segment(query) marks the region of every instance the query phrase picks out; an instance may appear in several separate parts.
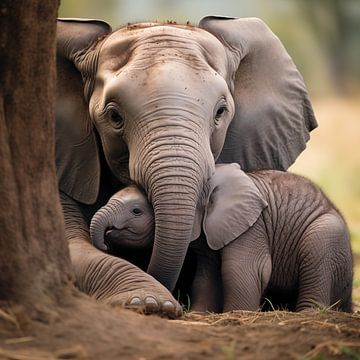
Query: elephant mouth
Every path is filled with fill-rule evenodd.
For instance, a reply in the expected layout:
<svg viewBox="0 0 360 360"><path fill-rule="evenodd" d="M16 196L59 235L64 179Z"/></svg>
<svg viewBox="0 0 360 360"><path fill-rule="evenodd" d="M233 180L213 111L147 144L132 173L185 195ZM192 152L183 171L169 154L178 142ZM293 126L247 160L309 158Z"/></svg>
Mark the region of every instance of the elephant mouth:
<svg viewBox="0 0 360 360"><path fill-rule="evenodd" d="M134 233L129 229L123 229L125 228L119 229L115 227L109 227L105 229L104 237L105 241L113 241L121 238L122 236L123 238L123 234L127 232Z"/></svg>
<svg viewBox="0 0 360 360"><path fill-rule="evenodd" d="M137 234L130 228L125 228L119 229L115 227L110 227L105 230L104 237L104 241L108 248L114 246L114 245L119 246L123 245L124 246L129 246L129 240L128 236L133 236Z"/></svg>

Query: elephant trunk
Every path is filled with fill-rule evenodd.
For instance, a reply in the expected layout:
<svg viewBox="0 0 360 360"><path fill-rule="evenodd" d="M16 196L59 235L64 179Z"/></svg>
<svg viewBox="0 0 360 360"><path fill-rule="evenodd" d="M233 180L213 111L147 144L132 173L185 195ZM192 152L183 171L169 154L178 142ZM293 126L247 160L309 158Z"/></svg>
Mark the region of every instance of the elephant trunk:
<svg viewBox="0 0 360 360"><path fill-rule="evenodd" d="M118 212L115 204L110 201L110 202L96 212L91 221L90 226L90 235L93 245L99 249L106 251L108 250L107 246L105 243L105 235L106 229L111 228L114 223L114 217Z"/></svg>
<svg viewBox="0 0 360 360"><path fill-rule="evenodd" d="M165 188L154 192L154 197L158 199L154 205L155 223L155 234L154 245L150 263L148 267L148 273L153 276L171 291L174 289L182 267L191 238L196 206L196 202L199 192L199 187L196 189L185 187L175 193ZM190 197L194 200L185 200L184 197Z"/></svg>
<svg viewBox="0 0 360 360"><path fill-rule="evenodd" d="M155 218L155 234L153 250L147 273L153 276L171 291L174 289L181 270L192 235L196 207L205 182L209 177L214 169L214 160L210 151L204 151L203 146L195 141L190 142L188 137L182 144L178 139L177 145L173 146L168 144L159 147L148 154L148 158L144 157L143 162L148 165L144 173L146 187L145 189L153 206ZM136 169L144 169L143 163Z"/></svg>

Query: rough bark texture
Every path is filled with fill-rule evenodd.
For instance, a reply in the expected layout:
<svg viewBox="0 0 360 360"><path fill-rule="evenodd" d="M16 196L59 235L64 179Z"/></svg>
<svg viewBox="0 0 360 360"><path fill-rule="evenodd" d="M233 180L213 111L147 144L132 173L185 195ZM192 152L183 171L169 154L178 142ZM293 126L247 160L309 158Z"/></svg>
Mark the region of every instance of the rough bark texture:
<svg viewBox="0 0 360 360"><path fill-rule="evenodd" d="M43 312L66 297L64 290L71 280L71 269L67 246L63 234L63 221L57 190L54 159L54 121L53 102L55 86L55 42L58 1L44 1L40 0L26 1L3 0L0 5L0 242L0 303L23 305L29 311L35 310Z"/></svg>

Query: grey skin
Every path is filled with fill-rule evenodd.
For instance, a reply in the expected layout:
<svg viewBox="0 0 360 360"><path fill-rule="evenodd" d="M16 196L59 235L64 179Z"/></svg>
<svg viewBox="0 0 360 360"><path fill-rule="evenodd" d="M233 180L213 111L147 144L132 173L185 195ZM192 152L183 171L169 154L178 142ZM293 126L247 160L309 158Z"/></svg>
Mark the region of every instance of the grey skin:
<svg viewBox="0 0 360 360"><path fill-rule="evenodd" d="M316 124L303 79L279 40L261 20L212 17L201 19L198 27L187 25L144 23L126 26L113 32L108 24L99 20L58 19L57 35L56 159L58 178L65 220L65 230L69 243L76 281L80 289L102 301L145 304L148 297L157 303L149 310L176 316L180 308L168 290L173 291L191 239L196 207L200 199L207 198L205 185L214 172L215 162L238 162L246 170L257 168L287 169L305 147L309 134ZM112 257L90 246L89 225L92 216L116 190L134 182L146 192L154 210L155 220L155 238L151 259L146 274L122 259Z"/></svg>
<svg viewBox="0 0 360 360"><path fill-rule="evenodd" d="M258 310L265 296L275 305L285 306L291 310L301 311L319 306L332 306L343 311L351 312L352 270L352 257L348 231L344 219L319 188L305 178L288 173L276 171L258 171L246 174L236 164L218 165L214 176L210 181L210 194L202 211L199 208L193 239L198 239L189 247L197 253L197 270L192 288L191 303L194 310L203 311ZM153 235L148 231L145 238L137 226L143 219L148 230L154 215L143 193L133 187L128 191L132 192L132 197L128 196L121 201L125 190L115 194L110 200L94 217L91 224L93 243L97 246L104 242L104 234L110 223L111 229L116 224L116 233L107 239L109 245L113 242L124 248L131 246L139 250L152 245ZM129 226L139 237L130 239L126 230ZM202 226L203 232L199 238L199 226ZM113 199L117 199L115 206Z"/></svg>
<svg viewBox="0 0 360 360"><path fill-rule="evenodd" d="M154 215L153 210L144 193L139 190L136 186L128 186L114 194L109 200L106 205L99 209L93 217L90 226L90 234L93 244L98 248L122 248L128 250L144 250L152 248L154 237Z"/></svg>

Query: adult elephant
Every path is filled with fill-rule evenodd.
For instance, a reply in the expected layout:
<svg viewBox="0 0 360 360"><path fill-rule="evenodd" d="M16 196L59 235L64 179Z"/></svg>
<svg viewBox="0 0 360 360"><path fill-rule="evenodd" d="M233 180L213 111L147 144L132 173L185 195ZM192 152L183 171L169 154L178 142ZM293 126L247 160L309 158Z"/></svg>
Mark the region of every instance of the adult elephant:
<svg viewBox="0 0 360 360"><path fill-rule="evenodd" d="M146 23L128 25L113 32L108 24L97 20L62 19L58 21L57 50L58 66L56 152L59 184L65 218L66 234L70 242L70 252L79 288L99 299L134 304L143 304L152 311L160 311L170 315L180 312L169 292L152 278L123 260L111 257L90 246L88 226L92 214L104 203L115 188L134 182L145 190L155 211L155 241L148 272L171 292L176 284L192 234L195 210L198 202L206 198L206 183L214 171L215 162L239 162L244 170L266 168L286 170L303 149L316 123L302 78L280 41L261 20L214 17L206 17L200 21L199 27L172 24Z"/></svg>

